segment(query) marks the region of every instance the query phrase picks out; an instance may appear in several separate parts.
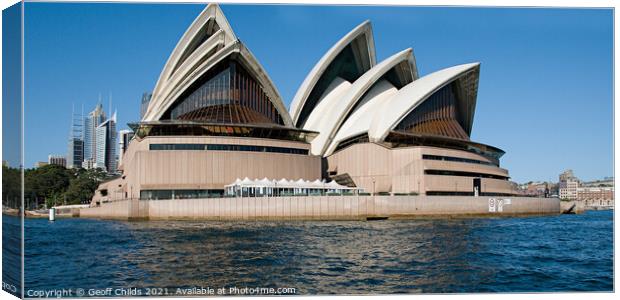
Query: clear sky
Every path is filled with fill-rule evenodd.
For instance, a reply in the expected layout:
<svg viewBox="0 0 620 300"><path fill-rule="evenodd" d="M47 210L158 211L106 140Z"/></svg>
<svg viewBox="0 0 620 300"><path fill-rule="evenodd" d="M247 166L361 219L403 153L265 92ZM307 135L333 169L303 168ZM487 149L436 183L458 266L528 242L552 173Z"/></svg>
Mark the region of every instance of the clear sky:
<svg viewBox="0 0 620 300"><path fill-rule="evenodd" d="M445 67L477 61L481 62L481 73L472 140L503 148L506 152L501 166L508 169L514 181L555 180L562 170L572 168L580 179L589 180L613 175L613 11L603 9L556 9L431 7L222 5L223 10L237 35L252 51L272 78L287 106L306 75L325 52L346 33L366 19L372 21L378 62L407 47L413 47L420 75L425 75ZM83 104L85 113L93 109L102 93L104 108L108 114L108 95L112 94L112 106L118 111L119 129L126 128L126 123L138 120L141 94L153 88L161 70L178 40L205 5L190 4L96 4L27 3L25 15L25 167L32 167L36 161L45 161L48 154L66 154L72 104L80 111Z"/></svg>

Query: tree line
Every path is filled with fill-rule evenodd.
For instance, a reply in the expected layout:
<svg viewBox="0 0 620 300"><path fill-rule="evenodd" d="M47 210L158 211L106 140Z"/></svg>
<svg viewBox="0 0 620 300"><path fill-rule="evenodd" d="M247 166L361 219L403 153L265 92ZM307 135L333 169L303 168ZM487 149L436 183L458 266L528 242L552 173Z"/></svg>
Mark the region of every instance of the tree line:
<svg viewBox="0 0 620 300"><path fill-rule="evenodd" d="M58 205L67 205L74 204L89 203L100 182L108 178L108 175L100 168L87 170L82 168L70 169L56 165L47 165L37 168L24 170L24 204L27 209L47 208ZM3 166L2 199L3 206L14 208L19 208L21 200L21 178L20 169Z"/></svg>

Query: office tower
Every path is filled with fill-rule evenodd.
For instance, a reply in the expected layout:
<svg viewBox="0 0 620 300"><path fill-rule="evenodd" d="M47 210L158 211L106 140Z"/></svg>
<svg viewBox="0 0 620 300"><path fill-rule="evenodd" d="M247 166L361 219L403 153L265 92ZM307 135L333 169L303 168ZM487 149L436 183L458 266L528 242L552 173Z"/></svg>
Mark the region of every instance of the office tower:
<svg viewBox="0 0 620 300"><path fill-rule="evenodd" d="M116 134L117 136L116 127L116 111L112 116L112 117L101 124L96 129L96 152L95 167L101 168L110 173L116 173Z"/></svg>
<svg viewBox="0 0 620 300"><path fill-rule="evenodd" d="M146 112L151 99L152 94L150 93L146 93L145 91L142 96L140 110L140 119L142 119Z"/></svg>
<svg viewBox="0 0 620 300"><path fill-rule="evenodd" d="M84 158L84 150L83 133L82 129L83 125L83 118L82 114L76 114L74 110L72 110L72 122L69 139L68 146L68 150L66 162L66 168L81 168L81 165Z"/></svg>
<svg viewBox="0 0 620 300"><path fill-rule="evenodd" d="M96 161L96 135L95 131L98 126L105 121L105 113L101 104L102 103L98 103L95 109L89 113L86 117L84 121L84 160Z"/></svg>

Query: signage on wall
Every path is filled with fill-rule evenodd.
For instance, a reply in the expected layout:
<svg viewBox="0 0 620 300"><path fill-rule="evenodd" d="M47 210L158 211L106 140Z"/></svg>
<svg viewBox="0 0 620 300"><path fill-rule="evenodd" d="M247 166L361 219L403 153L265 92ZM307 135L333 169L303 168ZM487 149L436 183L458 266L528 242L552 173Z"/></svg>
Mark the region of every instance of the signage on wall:
<svg viewBox="0 0 620 300"><path fill-rule="evenodd" d="M488 211L491 212L503 212L503 209L504 205L510 205L511 203L511 199L505 199L489 198L488 203Z"/></svg>
<svg viewBox="0 0 620 300"><path fill-rule="evenodd" d="M496 199L494 198L489 198L488 204L488 208L489 212L495 212L496 210Z"/></svg>

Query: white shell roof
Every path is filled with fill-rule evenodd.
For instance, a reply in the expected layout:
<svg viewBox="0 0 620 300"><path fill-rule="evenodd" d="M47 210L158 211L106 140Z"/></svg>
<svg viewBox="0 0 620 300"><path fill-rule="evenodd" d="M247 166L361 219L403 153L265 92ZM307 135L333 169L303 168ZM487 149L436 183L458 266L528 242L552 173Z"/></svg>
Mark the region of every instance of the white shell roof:
<svg viewBox="0 0 620 300"><path fill-rule="evenodd" d="M296 124L302 109L308 96L309 96L315 85L323 73L343 49L361 35L364 34L368 49L370 63L370 67L374 66L376 63L374 42L371 23L367 20L356 27L342 38L333 46L325 54L313 68L307 76L299 88L291 103L290 110L290 114L294 124Z"/></svg>
<svg viewBox="0 0 620 300"><path fill-rule="evenodd" d="M480 63L471 63L467 64L459 65L444 69L422 77L400 89L395 96L380 107L378 111L374 112L374 117L368 131L370 142L382 142L387 136L391 130L399 124L401 120L417 107L435 92L464 74L479 67Z"/></svg>
<svg viewBox="0 0 620 300"><path fill-rule="evenodd" d="M151 101L142 121L157 121L190 86L211 68L230 55L238 54L248 71L253 74L271 100L284 122L285 126L292 126L292 121L275 86L263 68L253 55L236 37L218 4L210 3L194 21L180 40L170 56L153 91ZM195 39L206 26L212 26L210 20L214 20L220 28L192 52L183 62L179 61L188 48L195 46Z"/></svg>
<svg viewBox="0 0 620 300"><path fill-rule="evenodd" d="M321 103L330 109L327 111L313 111L308 119L312 118L314 114L320 113L317 118L321 120L319 123L310 125L306 124L303 129L319 132L319 135L311 142L311 152L315 155L323 155L326 149L342 123L349 112L365 93L378 80L390 70L401 62L412 60L412 49L409 48L394 55L386 59L369 70L354 82L346 92L340 96L325 98Z"/></svg>
<svg viewBox="0 0 620 300"><path fill-rule="evenodd" d="M364 98L369 98L367 99L362 99L363 104L354 112L349 117L342 126L329 146L325 154L325 156L332 154L340 142L348 138L367 132L377 112L383 105L388 103L391 98L398 92L398 89L386 80L380 80Z"/></svg>

